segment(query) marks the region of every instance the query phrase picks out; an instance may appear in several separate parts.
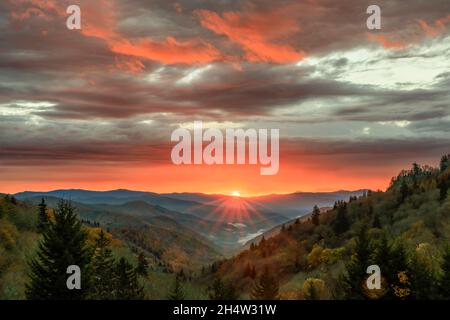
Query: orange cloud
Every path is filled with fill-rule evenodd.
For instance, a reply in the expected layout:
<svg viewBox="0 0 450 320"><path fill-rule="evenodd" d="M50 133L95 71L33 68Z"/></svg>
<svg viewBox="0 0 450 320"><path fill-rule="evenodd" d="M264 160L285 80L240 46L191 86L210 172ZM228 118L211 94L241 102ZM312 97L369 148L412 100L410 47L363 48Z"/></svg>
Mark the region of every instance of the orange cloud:
<svg viewBox="0 0 450 320"><path fill-rule="evenodd" d="M442 33L445 32L446 25L450 22L450 13L449 15L443 18L436 20L433 25L428 24L426 21L419 19L418 21L420 26L427 36L432 37L436 37Z"/></svg>
<svg viewBox="0 0 450 320"><path fill-rule="evenodd" d="M376 42L383 46L384 48L388 49L399 50L403 49L407 47L407 44L401 41L394 41L387 38L386 36L382 35L377 35L370 33L367 34L369 40L372 41Z"/></svg>
<svg viewBox="0 0 450 320"><path fill-rule="evenodd" d="M207 10L196 10L194 13L200 20L203 27L209 29L217 34L226 36L229 40L241 46L245 53L245 60L253 62L291 63L299 60L304 57L304 53L288 44L279 44L280 40L300 30L296 17L291 14L296 9L292 5L274 9L254 12L250 11L238 12L229 11L220 15L215 12Z"/></svg>
<svg viewBox="0 0 450 320"><path fill-rule="evenodd" d="M119 11L114 1L106 0L101 0L97 1L85 1L81 3L82 15L82 27L80 31L83 36L92 37L105 41L108 46L113 53L123 56L134 57L128 61L122 59L115 65L121 69L135 73L143 69L143 63L135 59L141 59L155 61L166 64L183 64L206 63L220 60L222 56L219 50L207 42L197 39L189 39L181 41L169 36L163 41L157 41L149 37L133 39L128 39L117 30L117 18L114 13ZM29 18L34 14L47 19L55 14L61 17L66 17L65 7L63 3L56 1L30 0L14 0L15 9L10 16L16 20L24 20Z"/></svg>
<svg viewBox="0 0 450 320"><path fill-rule="evenodd" d="M205 63L220 60L221 54L214 46L198 39L192 39L184 41L178 41L172 37L167 37L164 42L157 42L147 38L131 42L126 39L122 38L116 40L108 41L112 51L119 54L132 56L160 62L167 64L171 64L184 63L188 64L197 63Z"/></svg>

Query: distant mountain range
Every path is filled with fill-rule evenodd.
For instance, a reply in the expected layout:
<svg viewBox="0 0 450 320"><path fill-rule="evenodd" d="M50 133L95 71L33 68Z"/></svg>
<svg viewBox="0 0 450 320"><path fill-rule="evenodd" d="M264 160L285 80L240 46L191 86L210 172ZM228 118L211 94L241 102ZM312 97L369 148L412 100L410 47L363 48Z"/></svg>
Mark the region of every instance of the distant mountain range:
<svg viewBox="0 0 450 320"><path fill-rule="evenodd" d="M361 196L365 190L318 193L310 193L300 192L289 194L239 198L231 196L196 193L171 193L161 194L149 192L127 190L95 191L76 189L68 189L45 192L35 192L31 191L21 192L14 195L17 199L38 203L43 196L50 206L54 206L58 200L62 198L72 200L77 208L81 218L96 221L109 228L131 227L135 228L146 227L154 227L163 228L184 234L195 235L196 240L210 247L217 248L224 253L234 252L256 237L280 225L310 212L313 206L326 207L339 200L347 200L351 196ZM179 227L173 229L174 224Z"/></svg>

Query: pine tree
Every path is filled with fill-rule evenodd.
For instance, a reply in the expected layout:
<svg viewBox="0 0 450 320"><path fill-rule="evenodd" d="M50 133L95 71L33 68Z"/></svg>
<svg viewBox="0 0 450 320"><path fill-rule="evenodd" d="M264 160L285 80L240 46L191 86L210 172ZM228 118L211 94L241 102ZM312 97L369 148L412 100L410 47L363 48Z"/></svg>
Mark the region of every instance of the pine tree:
<svg viewBox="0 0 450 320"><path fill-rule="evenodd" d="M350 224L347 217L346 210L347 212L346 204L344 203L340 203L337 207L337 212L335 220L334 220L332 225L334 232L338 235L339 235L345 232L349 229Z"/></svg>
<svg viewBox="0 0 450 320"><path fill-rule="evenodd" d="M409 188L404 178L403 178L401 183L400 190L400 204L404 203L406 199L409 195L410 193Z"/></svg>
<svg viewBox="0 0 450 320"><path fill-rule="evenodd" d="M39 232L43 232L47 229L49 221L47 210L47 206L44 198L42 198L41 203L37 206L39 207L38 218L38 225L37 227Z"/></svg>
<svg viewBox="0 0 450 320"><path fill-rule="evenodd" d="M180 275L176 275L174 282L173 288L168 297L169 300L184 300L185 298L184 290Z"/></svg>
<svg viewBox="0 0 450 320"><path fill-rule="evenodd" d="M347 298L352 299L364 299L365 295L363 289L367 275L366 271L368 266L370 265L370 244L369 240L367 236L367 231L365 227L362 227L359 231L354 250L354 252L349 263L346 266L347 271L347 275L344 279L344 284L347 290Z"/></svg>
<svg viewBox="0 0 450 320"><path fill-rule="evenodd" d="M133 267L126 259L122 257L116 265L115 276L115 298L122 300L140 300L144 298L143 292L138 282L136 273Z"/></svg>
<svg viewBox="0 0 450 320"><path fill-rule="evenodd" d="M397 299L400 298L402 299L407 298L411 295L410 280L411 272L408 265L406 248L400 243L390 249L387 272L384 272L390 286L392 297Z"/></svg>
<svg viewBox="0 0 450 320"><path fill-rule="evenodd" d="M433 273L429 266L425 263L415 254L412 259L409 269L410 269L411 281L411 297L418 300L433 299L436 295L436 279Z"/></svg>
<svg viewBox="0 0 450 320"><path fill-rule="evenodd" d="M320 210L316 204L313 209L312 218L312 223L316 226L318 226L320 223Z"/></svg>
<svg viewBox="0 0 450 320"><path fill-rule="evenodd" d="M264 271L259 280L255 281L250 294L251 299L256 300L277 300L279 297L279 286L275 278L271 276L269 272L267 266Z"/></svg>
<svg viewBox="0 0 450 320"><path fill-rule="evenodd" d="M107 300L114 299L114 285L113 281L114 275L114 258L111 250L109 247L110 241L103 230L101 230L95 244L95 251L92 263L92 299Z"/></svg>
<svg viewBox="0 0 450 320"><path fill-rule="evenodd" d="M447 170L450 166L450 154L449 154L442 156L440 163L440 171L441 173Z"/></svg>
<svg viewBox="0 0 450 320"><path fill-rule="evenodd" d="M230 283L226 283L222 281L218 276L214 281L212 285L209 289L209 299L214 300L236 300L238 299L238 295L235 287Z"/></svg>
<svg viewBox="0 0 450 320"><path fill-rule="evenodd" d="M387 297L392 296L392 289L389 282L392 278L392 272L389 264L391 259L391 251L385 234L383 233L380 239L375 243L373 252L371 258L371 263L379 266L381 270L382 274L384 278L384 285L382 283L383 295Z"/></svg>
<svg viewBox="0 0 450 320"><path fill-rule="evenodd" d="M80 222L77 218L73 207L70 202L62 200L55 211L54 221L50 220L48 227L43 234L43 239L39 244L37 256L29 261L30 271L29 275L30 280L26 287L26 295L28 299L49 300L53 300L57 299L68 300L74 299L77 300L86 298L88 293L90 279L88 265L90 263L91 253L86 243L86 233L82 230L82 226ZM81 289L68 290L66 283L68 277L67 268L72 265L77 265L81 270Z"/></svg>
<svg viewBox="0 0 450 320"><path fill-rule="evenodd" d="M138 257L138 264L136 269L136 273L142 276L147 276L148 274L148 263L146 259L144 254L141 252Z"/></svg>
<svg viewBox="0 0 450 320"><path fill-rule="evenodd" d="M447 196L450 183L450 173L444 173L446 174L442 174L438 179L438 187L440 191L440 199L441 201L445 200Z"/></svg>

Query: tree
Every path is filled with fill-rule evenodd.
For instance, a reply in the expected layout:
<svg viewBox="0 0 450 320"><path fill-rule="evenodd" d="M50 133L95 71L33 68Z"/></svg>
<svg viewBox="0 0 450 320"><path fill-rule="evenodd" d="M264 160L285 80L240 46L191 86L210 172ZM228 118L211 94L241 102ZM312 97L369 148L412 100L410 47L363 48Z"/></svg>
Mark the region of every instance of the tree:
<svg viewBox="0 0 450 320"><path fill-rule="evenodd" d="M450 166L450 154L449 154L442 156L440 163L440 172L443 172L447 170Z"/></svg>
<svg viewBox="0 0 450 320"><path fill-rule="evenodd" d="M116 265L115 276L115 298L122 300L140 300L144 298L142 289L138 283L136 273L133 267L126 259L122 257Z"/></svg>
<svg viewBox="0 0 450 320"><path fill-rule="evenodd" d="M251 299L256 300L277 300L279 297L279 286L275 278L271 276L269 272L267 267L266 267L259 280L255 281L250 294Z"/></svg>
<svg viewBox="0 0 450 320"><path fill-rule="evenodd" d="M42 198L41 203L37 206L39 207L38 218L38 225L37 227L39 232L43 232L47 229L49 222L47 210L47 206L44 198Z"/></svg>
<svg viewBox="0 0 450 320"><path fill-rule="evenodd" d="M442 174L438 179L438 187L440 191L440 199L441 201L445 200L447 196L450 183L450 173L444 173L446 174Z"/></svg>
<svg viewBox="0 0 450 320"><path fill-rule="evenodd" d="M332 225L335 234L339 235L345 232L349 229L350 224L348 220L346 211L347 211L346 205L345 203L341 203L337 205L337 213Z"/></svg>
<svg viewBox="0 0 450 320"><path fill-rule="evenodd" d="M442 299L450 299L450 246L447 246L447 247L443 256L443 260L441 266L441 276L439 280L438 289L439 297Z"/></svg>
<svg viewBox="0 0 450 320"><path fill-rule="evenodd" d="M413 186L413 190L417 189L418 185L418 179L422 173L422 169L417 163L413 163L412 174Z"/></svg>
<svg viewBox="0 0 450 320"><path fill-rule="evenodd" d="M211 287L207 288L209 289L209 299L214 300L237 300L239 296L236 289L232 284L233 283L226 282L228 283L223 282L218 276L213 283Z"/></svg>
<svg viewBox="0 0 450 320"><path fill-rule="evenodd" d="M410 264L411 286L411 297L418 300L431 299L435 298L436 280L434 276L433 271L430 264L422 259L416 251Z"/></svg>
<svg viewBox="0 0 450 320"><path fill-rule="evenodd" d="M367 277L367 273L366 272L367 268L370 264L370 242L367 236L367 231L365 227L362 227L359 231L357 237L353 254L349 263L346 265L347 275L343 280L345 286L347 290L347 298L352 299L365 299L364 289L365 281Z"/></svg>
<svg viewBox="0 0 450 320"><path fill-rule="evenodd" d="M406 248L400 243L390 249L387 272L384 272L390 286L393 299L394 298L399 298L401 299L409 297L411 293L410 286L410 276L411 272L408 266Z"/></svg>
<svg viewBox="0 0 450 320"><path fill-rule="evenodd" d="M148 274L148 263L146 259L144 254L141 252L138 257L138 264L136 269L136 273L142 276L147 276Z"/></svg>
<svg viewBox="0 0 450 320"><path fill-rule="evenodd" d="M378 213L377 215L376 213L373 218L372 227L375 228L381 229L382 228L381 223L379 217Z"/></svg>
<svg viewBox="0 0 450 320"><path fill-rule="evenodd" d="M320 223L320 210L316 204L313 209L312 218L312 223L316 226L318 226Z"/></svg>
<svg viewBox="0 0 450 320"><path fill-rule="evenodd" d="M43 233L43 240L39 243L37 255L29 261L30 272L29 275L30 280L26 287L26 295L28 299L43 300L54 300L58 299L67 300L74 300L86 299L88 292L90 279L88 266L91 259L91 252L86 243L86 234L82 229L82 225L76 216L74 207L67 201L61 200L55 212L54 221L50 220L48 226ZM67 268L72 265L77 265L81 271L81 290L68 290L66 283L68 277Z"/></svg>
<svg viewBox="0 0 450 320"><path fill-rule="evenodd" d="M168 297L169 300L184 300L185 298L184 289L182 284L180 275L176 275L174 282L173 288Z"/></svg>
<svg viewBox="0 0 450 320"><path fill-rule="evenodd" d="M325 284L323 280L314 278L310 278L306 279L303 285L303 298L306 300L317 300L321 299L324 295L325 289Z"/></svg>
<svg viewBox="0 0 450 320"><path fill-rule="evenodd" d="M95 242L95 249L92 264L92 299L107 300L114 299L114 282L112 281L114 278L114 266L115 262L110 247L109 249L110 241L105 232L101 230L98 237Z"/></svg>
<svg viewBox="0 0 450 320"><path fill-rule="evenodd" d="M406 198L408 197L410 193L408 185L403 177L402 180L400 188L400 204L405 202Z"/></svg>

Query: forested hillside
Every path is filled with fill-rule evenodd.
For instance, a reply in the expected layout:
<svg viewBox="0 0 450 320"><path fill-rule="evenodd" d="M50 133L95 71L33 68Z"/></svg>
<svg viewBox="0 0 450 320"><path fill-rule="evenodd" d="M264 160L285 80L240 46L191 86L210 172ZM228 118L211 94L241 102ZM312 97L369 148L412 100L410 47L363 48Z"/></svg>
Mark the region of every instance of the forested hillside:
<svg viewBox="0 0 450 320"><path fill-rule="evenodd" d="M140 230L122 228L114 231L103 229L98 222L78 219L76 209L71 202L61 201L52 209L42 202L38 205L33 205L18 200L12 196L0 196L0 300L11 299L167 299L173 287L167 284L182 280L186 282L192 277L190 268L185 268L188 259L186 255L190 254L194 265L215 254L214 252L184 252L166 245L162 256L157 255L163 246L157 246L148 239L155 237L155 233L145 233ZM83 291L75 295L65 287L67 274L65 269L57 271L53 263L65 267L74 264L80 266L83 276ZM183 287L187 297L194 298L204 298L203 292L196 289L194 284L186 283ZM173 235L166 229L167 234L160 234L167 245ZM203 250L211 250L208 246Z"/></svg>
<svg viewBox="0 0 450 320"><path fill-rule="evenodd" d="M269 239L264 238L232 259L219 261L205 269L204 283L218 279L224 284L233 284L233 290L239 292L242 298L323 299L361 299L370 298L401 299L412 298L416 299L449 298L450 248L450 198L449 194L450 178L449 156L443 156L439 168L414 164L410 170L403 171L393 179L387 192L369 191L360 197L352 197L347 201L337 201L332 209L321 213L317 206L308 221L296 220L282 227L279 234ZM382 290L367 290L365 283L368 276L366 270L369 265L377 265L381 268L382 280Z"/></svg>

